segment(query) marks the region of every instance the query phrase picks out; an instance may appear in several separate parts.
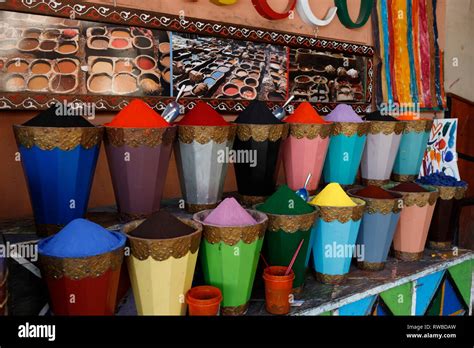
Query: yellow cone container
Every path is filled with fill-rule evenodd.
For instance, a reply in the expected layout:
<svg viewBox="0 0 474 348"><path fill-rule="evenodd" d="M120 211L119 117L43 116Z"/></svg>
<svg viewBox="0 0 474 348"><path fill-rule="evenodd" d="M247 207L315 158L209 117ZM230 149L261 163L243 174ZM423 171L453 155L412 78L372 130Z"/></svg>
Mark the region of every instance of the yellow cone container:
<svg viewBox="0 0 474 348"><path fill-rule="evenodd" d="M186 219L179 219L195 229L194 233L182 237L167 239L145 239L132 236L128 234L141 224L144 220L133 221L123 226L123 231L129 238L131 251L127 259L127 263L138 315L186 315L185 295L191 287L201 238L202 227L199 223Z"/></svg>

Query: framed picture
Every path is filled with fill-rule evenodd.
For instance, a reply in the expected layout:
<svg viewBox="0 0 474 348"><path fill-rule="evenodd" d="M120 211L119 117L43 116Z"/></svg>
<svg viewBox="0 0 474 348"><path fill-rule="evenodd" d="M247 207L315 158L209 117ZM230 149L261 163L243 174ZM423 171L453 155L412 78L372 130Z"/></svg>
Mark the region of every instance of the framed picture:
<svg viewBox="0 0 474 348"><path fill-rule="evenodd" d="M0 4L0 109L44 109L54 102L94 102L96 110L119 110L133 98L142 98L158 111L163 110L182 88L184 92L180 104L189 109L199 100L205 100L221 113L236 113L244 109L250 101L257 98L266 102L270 108L278 108L292 93L296 97L294 101L309 100L322 115L329 112L340 102L350 103L356 112L364 113L371 102L373 86L373 47L364 45L276 31L196 19L94 3L77 3L73 1L13 0Z"/></svg>

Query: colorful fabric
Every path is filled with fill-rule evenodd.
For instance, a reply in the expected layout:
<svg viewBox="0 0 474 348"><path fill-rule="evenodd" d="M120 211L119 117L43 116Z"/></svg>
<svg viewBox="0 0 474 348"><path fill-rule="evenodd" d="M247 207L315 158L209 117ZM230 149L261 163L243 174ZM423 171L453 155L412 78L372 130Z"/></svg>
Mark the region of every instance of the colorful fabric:
<svg viewBox="0 0 474 348"><path fill-rule="evenodd" d="M377 79L381 82L380 88L382 95L377 101L386 103L393 102L405 105L419 102L419 108L438 109L445 107L445 94L443 84L443 52L439 49L436 12L437 0L376 0L376 7L372 14L378 18L373 19L374 27L374 46L380 56L382 65L378 71Z"/></svg>

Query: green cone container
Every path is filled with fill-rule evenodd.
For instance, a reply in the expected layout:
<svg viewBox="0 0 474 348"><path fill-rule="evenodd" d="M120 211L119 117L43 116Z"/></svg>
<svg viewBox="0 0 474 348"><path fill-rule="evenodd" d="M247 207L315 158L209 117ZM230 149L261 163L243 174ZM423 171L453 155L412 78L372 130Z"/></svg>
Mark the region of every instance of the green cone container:
<svg viewBox="0 0 474 348"><path fill-rule="evenodd" d="M232 226L228 227L206 224L204 220L212 210L205 210L193 215L193 219L203 225L203 236L200 253L205 283L217 287L221 290L223 297L221 308L222 315L242 315L246 313L251 294L258 262L268 221L267 215L253 210L247 210L258 223L254 225L240 226Z"/></svg>
<svg viewBox="0 0 474 348"><path fill-rule="evenodd" d="M293 282L293 292L297 293L301 291L304 284L307 266L306 260L307 256L310 251L310 243L311 231L318 215L318 210L314 206L314 211L308 214L296 215L281 215L265 213L269 219L263 251L265 258L270 265L288 266L302 240L304 241L292 268L295 274L295 278ZM258 204L256 208L258 211Z"/></svg>

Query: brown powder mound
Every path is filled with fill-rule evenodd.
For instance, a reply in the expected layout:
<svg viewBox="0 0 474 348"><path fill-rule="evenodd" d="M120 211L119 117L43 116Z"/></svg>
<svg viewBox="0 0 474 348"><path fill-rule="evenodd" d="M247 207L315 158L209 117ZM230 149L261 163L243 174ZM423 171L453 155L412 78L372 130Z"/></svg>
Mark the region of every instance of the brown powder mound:
<svg viewBox="0 0 474 348"><path fill-rule="evenodd" d="M430 192L418 184L412 183L402 183L395 186L390 189L394 191L405 192Z"/></svg>
<svg viewBox="0 0 474 348"><path fill-rule="evenodd" d="M358 191L355 193L359 196L367 198L382 199L392 199L395 197L391 193L379 187L370 185Z"/></svg>
<svg viewBox="0 0 474 348"><path fill-rule="evenodd" d="M129 235L140 238L151 239L167 239L180 237L194 233L195 229L187 225L171 214L163 211L161 211L151 215L151 216L130 233Z"/></svg>

